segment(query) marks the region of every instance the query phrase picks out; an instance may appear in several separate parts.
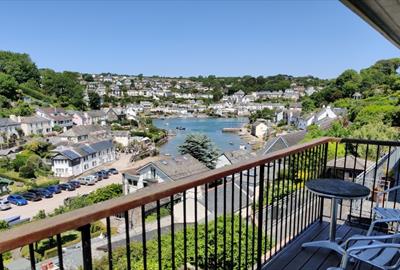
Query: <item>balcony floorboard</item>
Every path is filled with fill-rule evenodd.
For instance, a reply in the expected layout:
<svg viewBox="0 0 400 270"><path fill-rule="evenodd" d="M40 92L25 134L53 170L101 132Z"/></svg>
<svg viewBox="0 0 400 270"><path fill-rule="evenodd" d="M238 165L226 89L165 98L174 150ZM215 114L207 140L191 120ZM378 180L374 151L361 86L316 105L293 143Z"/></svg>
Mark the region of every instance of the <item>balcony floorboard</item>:
<svg viewBox="0 0 400 270"><path fill-rule="evenodd" d="M280 252L267 264L263 268L263 270L324 270L330 267L339 265L341 260L341 256L329 250L320 248L306 248L302 249L301 245L306 242L322 240L328 239L329 231L329 223L325 221L321 223L317 222L312 225L304 232L297 237L293 242L289 244ZM337 231L337 236L346 239L356 234L366 235L366 231L359 228L348 226L343 224L338 226ZM350 264L346 270L354 270L358 269L373 270L378 269L365 264L358 265Z"/></svg>

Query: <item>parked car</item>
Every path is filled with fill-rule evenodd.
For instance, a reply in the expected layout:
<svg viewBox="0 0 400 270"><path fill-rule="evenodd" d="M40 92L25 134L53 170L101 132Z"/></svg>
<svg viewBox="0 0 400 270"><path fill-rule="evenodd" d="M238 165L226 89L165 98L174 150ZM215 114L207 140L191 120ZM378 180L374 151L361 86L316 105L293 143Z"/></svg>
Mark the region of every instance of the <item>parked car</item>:
<svg viewBox="0 0 400 270"><path fill-rule="evenodd" d="M79 181L77 180L69 180L71 181L67 182L75 187L75 189L80 188L80 186L81 186Z"/></svg>
<svg viewBox="0 0 400 270"><path fill-rule="evenodd" d="M58 185L53 185L46 188L46 189L54 194L58 194L61 193L62 190L61 189Z"/></svg>
<svg viewBox="0 0 400 270"><path fill-rule="evenodd" d="M35 189L31 189L27 191L35 194L43 198L52 198L53 196L53 194L49 191L47 189L41 188L37 188Z"/></svg>
<svg viewBox="0 0 400 270"><path fill-rule="evenodd" d="M114 175L118 174L119 173L117 169L114 168L110 168L108 171L108 173L110 173Z"/></svg>
<svg viewBox="0 0 400 270"><path fill-rule="evenodd" d="M19 206L26 205L28 204L27 200L20 195L16 194L12 194L7 197L7 199L8 201L13 204Z"/></svg>
<svg viewBox="0 0 400 270"><path fill-rule="evenodd" d="M39 201L43 198L41 196L36 194L32 192L26 192L21 194L22 197L29 201Z"/></svg>
<svg viewBox="0 0 400 270"><path fill-rule="evenodd" d="M10 202L6 199L0 199L0 209L1 211L10 209L11 207L11 206Z"/></svg>
<svg viewBox="0 0 400 270"><path fill-rule="evenodd" d="M109 178L109 174L108 171L104 170L98 171L103 174L102 175L103 179L108 179Z"/></svg>
<svg viewBox="0 0 400 270"><path fill-rule="evenodd" d="M73 191L75 190L75 187L72 185L68 183L61 183L63 184L59 184L59 185L62 190Z"/></svg>
<svg viewBox="0 0 400 270"><path fill-rule="evenodd" d="M85 185L94 185L96 183L96 179L93 177L80 177L79 179L78 177L78 182L79 180L80 184Z"/></svg>
<svg viewBox="0 0 400 270"><path fill-rule="evenodd" d="M96 181L101 181L103 178L103 173L99 171L91 175L92 176L96 177Z"/></svg>

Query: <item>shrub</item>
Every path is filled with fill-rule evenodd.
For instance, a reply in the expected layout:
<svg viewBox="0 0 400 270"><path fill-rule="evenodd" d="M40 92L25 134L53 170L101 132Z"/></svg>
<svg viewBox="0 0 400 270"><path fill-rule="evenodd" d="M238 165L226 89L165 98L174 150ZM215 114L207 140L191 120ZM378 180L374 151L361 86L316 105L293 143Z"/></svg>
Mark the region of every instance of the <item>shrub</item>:
<svg viewBox="0 0 400 270"><path fill-rule="evenodd" d="M19 176L25 178L35 178L35 166L33 164L29 164L29 163L23 166L19 169Z"/></svg>

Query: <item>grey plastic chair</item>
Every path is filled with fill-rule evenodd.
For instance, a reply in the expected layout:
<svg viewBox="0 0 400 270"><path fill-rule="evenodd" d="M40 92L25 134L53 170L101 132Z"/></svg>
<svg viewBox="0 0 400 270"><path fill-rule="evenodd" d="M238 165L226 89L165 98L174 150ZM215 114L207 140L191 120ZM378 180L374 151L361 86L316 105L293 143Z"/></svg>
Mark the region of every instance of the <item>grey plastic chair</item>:
<svg viewBox="0 0 400 270"><path fill-rule="evenodd" d="M381 207L380 205L380 201L386 193L388 197L390 193L391 192L400 189L400 185L392 188L390 188L378 193L378 201L375 206L373 210L374 212L374 220L371 224L368 231L367 235L371 235L372 232L376 224L381 223L386 223L395 225L394 230L395 232L399 232L400 218L400 209L389 208Z"/></svg>
<svg viewBox="0 0 400 270"><path fill-rule="evenodd" d="M345 243L345 254L343 255L340 267L331 267L327 270L345 270L350 260L359 263L363 262L371 265L383 270L400 269L400 244L394 243L386 243L382 241L388 240L392 241L400 238L400 234L393 234L395 235L371 236L354 236L348 239Z"/></svg>

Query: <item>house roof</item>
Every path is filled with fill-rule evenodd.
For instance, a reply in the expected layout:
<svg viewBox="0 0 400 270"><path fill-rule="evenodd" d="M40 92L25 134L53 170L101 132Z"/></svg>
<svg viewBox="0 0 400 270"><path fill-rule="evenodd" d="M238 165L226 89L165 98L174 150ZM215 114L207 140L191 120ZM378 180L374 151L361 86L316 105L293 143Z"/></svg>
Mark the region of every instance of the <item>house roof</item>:
<svg viewBox="0 0 400 270"><path fill-rule="evenodd" d="M186 154L181 156L165 158L164 159L151 162L138 170L139 172L143 168L151 164L155 166L168 176L171 179L175 181L197 174L205 172L209 170L205 165L190 155Z"/></svg>
<svg viewBox="0 0 400 270"><path fill-rule="evenodd" d="M85 126L82 125L78 126L74 126L70 129L63 133L58 136L63 137L74 137L88 135L94 133L98 133L102 132L106 133L109 131L108 128L102 126L96 125L87 125Z"/></svg>
<svg viewBox="0 0 400 270"><path fill-rule="evenodd" d="M337 159L335 164L335 160L331 160L327 162L327 167L335 167L336 164L336 167L337 168L342 168L353 169L356 165L355 169L358 170L364 170L366 160L358 157L357 156L357 160L353 155L349 155L345 158L339 158ZM370 166L374 165L374 162L367 160L367 163L366 168L367 170Z"/></svg>
<svg viewBox="0 0 400 270"><path fill-rule="evenodd" d="M0 118L0 127L5 127L19 125L19 123L16 123L18 122L12 120L9 118Z"/></svg>
<svg viewBox="0 0 400 270"><path fill-rule="evenodd" d="M92 110L85 112L88 113L86 114L93 118L100 117L105 117L105 115L104 111L100 110Z"/></svg>
<svg viewBox="0 0 400 270"><path fill-rule="evenodd" d="M223 155L229 160L231 164L234 164L242 162L250 159L256 157L256 153L252 152L246 150L240 149L238 150L231 151L229 152L224 152Z"/></svg>
<svg viewBox="0 0 400 270"><path fill-rule="evenodd" d="M20 120L21 118L21 123L27 124L34 123L50 122L51 121L47 119L39 116L29 116L27 117L21 117Z"/></svg>
<svg viewBox="0 0 400 270"><path fill-rule="evenodd" d="M71 160L77 159L78 158L87 156L113 147L113 145L112 141L107 139L108 140L104 140L90 143L83 143L65 147L65 146L60 147L59 149L55 149L54 152L58 153L63 156Z"/></svg>
<svg viewBox="0 0 400 270"><path fill-rule="evenodd" d="M264 155L270 153L290 147L299 143L303 140L306 134L306 131L297 131L299 132L294 132L283 135L269 139L265 144L264 147L257 153Z"/></svg>

